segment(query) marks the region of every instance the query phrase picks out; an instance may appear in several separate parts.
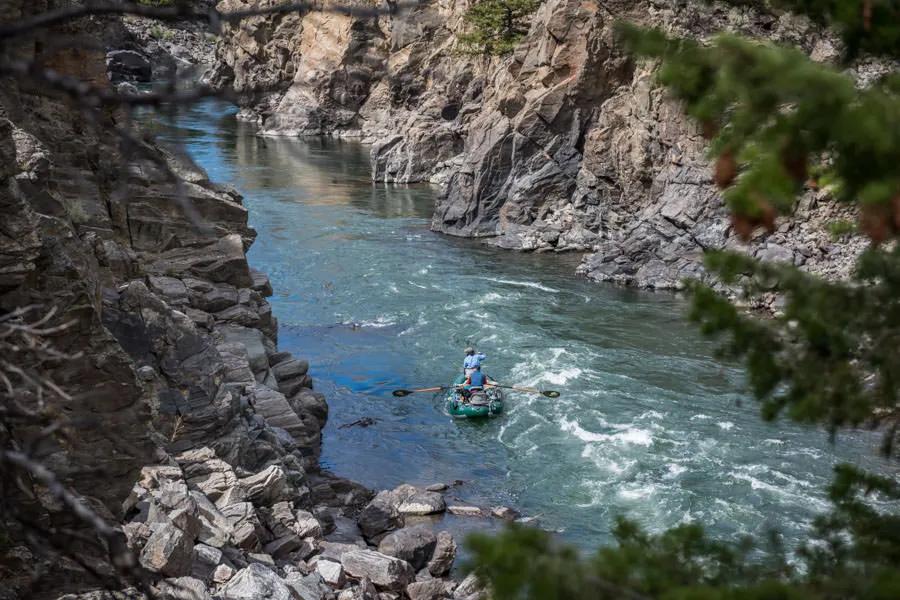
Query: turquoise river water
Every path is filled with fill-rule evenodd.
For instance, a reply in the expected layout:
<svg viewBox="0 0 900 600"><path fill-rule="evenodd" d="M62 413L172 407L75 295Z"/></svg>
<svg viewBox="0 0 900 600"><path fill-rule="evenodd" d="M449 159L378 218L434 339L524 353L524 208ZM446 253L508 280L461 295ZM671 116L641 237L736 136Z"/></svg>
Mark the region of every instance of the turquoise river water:
<svg viewBox="0 0 900 600"><path fill-rule="evenodd" d="M280 346L310 360L317 389L327 394L331 411L324 437L322 462L331 471L380 490L405 482L421 484L462 480L449 496L483 506L510 505L585 549L607 543L615 515L628 515L654 531L699 519L722 539L779 528L792 540L828 505L824 490L836 461L850 461L883 471L889 467L875 456L876 436L867 432L845 435L832 447L823 431L786 423L764 424L744 388L741 368L713 359L714 346L684 320L685 301L672 295L645 293L582 281L572 274L578 258L511 253L430 232L429 221L437 190L428 186L387 186L370 182L367 148L353 142L262 138L235 121L231 107L212 102L182 113L160 129L162 138L181 142L214 181L232 184L243 194L258 238L249 255L254 266L269 273L275 290L271 303L280 323ZM456 421L445 415L440 400L427 394L395 399L391 390L448 383L460 368L463 347L472 343L487 354L486 371L501 382L560 390L561 399L511 393L505 416L484 422ZM458 517L443 524L458 532L497 525ZM341 427L365 416L378 420L369 428Z"/></svg>

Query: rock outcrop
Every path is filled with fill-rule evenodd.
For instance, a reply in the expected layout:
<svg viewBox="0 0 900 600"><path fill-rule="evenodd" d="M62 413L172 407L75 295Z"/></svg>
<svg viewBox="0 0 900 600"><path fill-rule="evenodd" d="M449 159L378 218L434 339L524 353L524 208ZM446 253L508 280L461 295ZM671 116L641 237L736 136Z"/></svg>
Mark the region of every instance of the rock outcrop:
<svg viewBox="0 0 900 600"><path fill-rule="evenodd" d="M362 486L319 469L320 435L329 414L324 396L314 390L308 362L277 348L278 324L266 299L273 291L267 276L251 268L245 255L256 237L237 191L217 185L181 154L131 136L119 111L89 113L58 100L29 93L12 77L0 84L0 232L0 318L26 306L26 321L40 319L55 357L39 373L51 386L42 398L25 392L19 399L42 417L32 425L0 426L3 449L26 448L110 530L101 541L47 483L21 472L14 502L44 527L75 532L80 542L72 558L46 551L51 540L28 532L20 515L0 514L4 542L0 550L0 598L92 598L104 596L116 568L137 569L134 581L145 587L109 592L114 597L172 599L302 599L399 597L419 574L430 579L447 575L457 547L450 534L400 530L380 554L363 536L356 519L375 494ZM105 53L24 42L19 50L22 60L38 59L67 75L112 87ZM444 510L443 496L407 485L388 493L400 527L403 516ZM102 39L103 22L88 21L76 30L85 39ZM456 584L439 578L440 597L450 597ZM30 581L32 572L51 575Z"/></svg>
<svg viewBox="0 0 900 600"><path fill-rule="evenodd" d="M824 224L847 215L821 192L808 192L791 220L785 219L773 234L760 234L748 247L736 239L712 179L703 138L676 103L653 83L654 65L632 61L615 43L614 24L624 19L698 39L726 29L801 47L817 60L828 61L837 55L838 41L801 17L760 13L746 7L701 2L546 0L533 16L530 30L510 57L475 57L457 52L455 35L465 27L461 17L469 4L435 0L382 18L316 14L263 18L224 30L215 80L244 94L242 117L257 122L263 135L329 134L360 137L371 145L373 179L388 182L431 181L444 187L433 216L433 229L452 235L486 238L487 243L515 250L589 252L579 271L594 279L651 288L677 289L685 277L703 277L702 252L712 248L739 248L757 256L790 262L831 278L846 275L863 242L833 244ZM233 9L265 0L225 0L219 7Z"/></svg>
<svg viewBox="0 0 900 600"><path fill-rule="evenodd" d="M444 511L442 495L405 485L386 493L388 512L397 516L368 542L356 521L375 495L360 485L319 469L320 436L329 414L324 395L314 391L307 361L277 349L278 323L266 298L274 292L267 277L249 266L246 253L256 237L237 191L217 185L179 152L131 137L119 112L87 113L61 101L32 94L11 77L0 84L0 206L5 210L0 245L0 316L6 318L19 307L37 307L50 346L60 357L42 366L40 376L53 385L44 397L24 394L18 399L52 418L53 427L0 424L2 448L27 448L113 532L101 541L53 490L32 476L17 481L25 496L12 499L44 526L75 532L80 544L71 556L46 551L50 540L31 533L12 515L0 514L4 542L0 550L0 598L88 598L105 597L116 568L136 568L134 581L144 587L108 592L114 597L177 600L276 598L314 600L342 598L452 597L456 585L447 578L457 548L450 533L401 528L376 551L388 527L402 528L404 517ZM112 87L122 73L142 71L144 63L122 49L112 56L55 46L47 50L26 40L21 47L21 59L40 59L63 74ZM90 40L123 35L120 21L87 22L76 30ZM418 577L435 582L406 591ZM32 572L52 575L30 580Z"/></svg>

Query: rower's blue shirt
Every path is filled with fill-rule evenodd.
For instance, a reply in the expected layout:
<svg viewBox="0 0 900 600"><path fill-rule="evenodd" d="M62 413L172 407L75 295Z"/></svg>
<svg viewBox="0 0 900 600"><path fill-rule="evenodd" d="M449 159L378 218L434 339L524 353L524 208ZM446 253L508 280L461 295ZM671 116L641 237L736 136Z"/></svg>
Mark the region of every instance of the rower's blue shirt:
<svg viewBox="0 0 900 600"><path fill-rule="evenodd" d="M476 353L472 355L467 355L464 360L464 369L475 369L480 368L482 361L487 358L485 354L480 353Z"/></svg>
<svg viewBox="0 0 900 600"><path fill-rule="evenodd" d="M486 381L485 375L481 371L477 370L471 374L470 378L470 382L467 387L483 387Z"/></svg>

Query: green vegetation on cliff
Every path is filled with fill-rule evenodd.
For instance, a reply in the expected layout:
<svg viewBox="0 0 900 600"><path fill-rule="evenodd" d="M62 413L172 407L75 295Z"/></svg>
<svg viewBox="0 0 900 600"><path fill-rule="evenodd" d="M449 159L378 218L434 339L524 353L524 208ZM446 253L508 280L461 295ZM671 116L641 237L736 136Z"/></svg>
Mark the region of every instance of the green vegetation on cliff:
<svg viewBox="0 0 900 600"><path fill-rule="evenodd" d="M528 31L531 16L540 4L540 0L482 0L470 8L465 15L465 21L471 32L459 36L461 47L466 52L476 54L482 53L499 55L510 52Z"/></svg>
<svg viewBox="0 0 900 600"><path fill-rule="evenodd" d="M638 56L659 61L658 81L681 101L709 139L716 180L731 211L734 231L748 241L761 229L773 230L778 215L789 215L801 195L819 187L858 210L857 230L872 239L872 246L860 257L852 281L830 283L788 265L763 263L734 252L708 253L706 267L721 280L741 289L744 302L774 291L784 296L783 309L771 320L758 320L703 283L689 283L693 299L691 317L706 334L722 341L721 354L745 361L751 391L760 402L763 419L773 420L783 415L802 423L823 424L835 438L843 428L874 426L884 431L881 451L886 461L896 461L900 391L900 216L900 78L892 73L862 89L848 72L815 63L797 50L723 34L704 44L624 24L620 28L622 42ZM538 531L515 527L495 538L479 535L469 539L473 567L498 600L576 598L761 599L856 598L900 598L900 485L896 478L875 476L841 464L830 487L831 511L817 519L808 539L797 548L782 549L776 532L768 539L726 543L710 540L701 524L683 525L654 536L623 519L614 531L618 544L586 558ZM891 60L900 57L900 3L895 0L775 0L767 5L802 12L841 33L846 65L867 51ZM835 227L846 234L846 222Z"/></svg>

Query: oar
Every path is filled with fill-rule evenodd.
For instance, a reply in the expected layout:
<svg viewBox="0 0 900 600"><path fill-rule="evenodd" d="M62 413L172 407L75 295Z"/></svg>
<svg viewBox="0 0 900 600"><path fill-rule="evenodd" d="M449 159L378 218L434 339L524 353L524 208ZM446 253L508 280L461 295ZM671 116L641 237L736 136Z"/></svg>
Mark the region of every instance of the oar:
<svg viewBox="0 0 900 600"><path fill-rule="evenodd" d="M561 396L560 392L552 390L541 390L534 388L527 388L504 385L496 383L488 383L485 385L496 387L527 393L534 393L543 395L549 398L557 398Z"/></svg>
<svg viewBox="0 0 900 600"><path fill-rule="evenodd" d="M436 386L438 387L421 388L409 390L405 389L396 389L391 393L396 397L404 397L411 394L421 392L434 392L443 390L448 388L446 386Z"/></svg>

